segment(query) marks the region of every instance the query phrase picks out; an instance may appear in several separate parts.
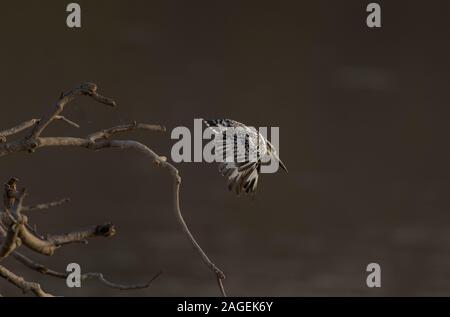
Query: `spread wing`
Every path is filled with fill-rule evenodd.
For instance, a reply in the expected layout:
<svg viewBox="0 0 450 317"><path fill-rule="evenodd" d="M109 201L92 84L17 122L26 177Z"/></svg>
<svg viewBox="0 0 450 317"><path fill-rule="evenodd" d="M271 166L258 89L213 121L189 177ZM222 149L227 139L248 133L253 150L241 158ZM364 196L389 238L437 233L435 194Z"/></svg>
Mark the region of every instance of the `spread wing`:
<svg viewBox="0 0 450 317"><path fill-rule="evenodd" d="M234 191L238 196L243 192L250 194L254 194L257 187L260 170L261 162L255 162L239 163L229 162L227 163L221 163L219 166L219 170L221 174L227 178L227 183L229 191Z"/></svg>
<svg viewBox="0 0 450 317"><path fill-rule="evenodd" d="M228 119L217 119L213 120L204 120L205 124L216 134L215 141L215 150L217 154L223 154L224 159L228 162L233 161L239 162L250 161L256 161L267 154L267 140L253 127L249 127L239 122Z"/></svg>
<svg viewBox="0 0 450 317"><path fill-rule="evenodd" d="M261 157L267 154L267 145L266 141L258 132L255 128L246 126L236 121L227 119L217 119L215 120L204 120L206 125L211 128L216 135L215 142L215 149L216 157L221 158L223 163L219 164L219 170L222 175L226 177L229 190L234 191L238 196L241 192L250 193L254 193L257 187L261 164Z"/></svg>

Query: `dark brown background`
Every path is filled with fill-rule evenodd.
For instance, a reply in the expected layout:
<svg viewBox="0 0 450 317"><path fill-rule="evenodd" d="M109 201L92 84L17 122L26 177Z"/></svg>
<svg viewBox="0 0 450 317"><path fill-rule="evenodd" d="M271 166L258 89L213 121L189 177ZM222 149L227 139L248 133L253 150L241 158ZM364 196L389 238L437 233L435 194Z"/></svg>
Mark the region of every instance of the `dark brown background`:
<svg viewBox="0 0 450 317"><path fill-rule="evenodd" d="M263 175L256 199L238 198L226 191L225 183L214 164L177 164L183 176L182 207L186 218L202 246L227 273L226 287L231 295L342 295L450 295L450 247L448 118L449 114L449 1L382 1L382 28L375 30L365 27L367 1L78 1L82 7L82 30L70 30L65 25L65 1L49 1L11 1L0 4L1 72L0 127L5 128L46 113L61 92L88 80L99 84L101 92L116 99L120 107L111 110L86 99L77 100L64 114L82 125L80 131L56 122L46 135L84 135L99 129L134 120L164 124L170 129L181 124L192 128L193 118L227 117L256 126L279 126L281 130L281 156L291 173ZM68 196L74 201L68 206L32 215L41 232L60 232L110 220L119 227L116 238L92 240L88 246L74 245L59 250L53 258L33 257L63 271L68 262L79 262L84 271L101 271L111 280L126 283L148 280L160 269L165 272L148 290L122 292L105 288L94 281L84 283L80 290L68 289L64 281L41 277L8 259L5 265L31 280L40 281L47 291L66 296L127 296L218 295L216 283L181 231L171 210L171 180L166 171L155 167L138 154L118 151L91 152L80 149L44 149L32 155L20 154L1 158L0 181L17 175L30 192L30 204ZM169 155L172 142L168 135L137 133L127 136L143 141L161 154ZM366 288L366 264L377 261L382 267L382 288L375 290ZM0 291L5 295L21 295L15 288L0 280Z"/></svg>

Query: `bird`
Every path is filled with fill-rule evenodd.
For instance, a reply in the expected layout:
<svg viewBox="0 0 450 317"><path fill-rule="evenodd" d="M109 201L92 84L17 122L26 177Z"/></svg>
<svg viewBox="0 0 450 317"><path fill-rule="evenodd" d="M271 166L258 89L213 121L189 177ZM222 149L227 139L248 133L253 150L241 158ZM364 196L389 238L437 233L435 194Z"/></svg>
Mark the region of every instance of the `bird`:
<svg viewBox="0 0 450 317"><path fill-rule="evenodd" d="M259 176L261 172L261 165L268 159L274 159L278 161L282 169L287 173L288 171L286 167L279 157L276 148L260 133L254 128L230 119L202 119L206 126L212 130L215 136L214 146L216 157L220 155L221 161L219 165L219 173L227 178L228 189L235 192L238 197L242 193L254 195L257 189Z"/></svg>

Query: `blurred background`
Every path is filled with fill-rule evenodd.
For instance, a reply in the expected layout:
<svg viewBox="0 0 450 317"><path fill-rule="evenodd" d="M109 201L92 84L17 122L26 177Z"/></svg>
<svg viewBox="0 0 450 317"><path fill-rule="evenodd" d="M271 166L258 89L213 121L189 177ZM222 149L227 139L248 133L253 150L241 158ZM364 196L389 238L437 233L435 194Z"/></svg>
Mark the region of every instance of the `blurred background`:
<svg viewBox="0 0 450 317"><path fill-rule="evenodd" d="M96 130L134 121L163 124L170 130L166 135L140 132L119 136L141 141L162 155L171 156L170 129L177 126L193 127L193 118L231 118L253 126L280 126L280 155L290 172L262 175L255 200L227 192L225 179L217 173L217 164L195 163L177 164L183 178L181 197L184 216L202 247L227 275L225 283L230 296L380 296L450 295L450 179L448 137L450 62L449 28L450 1L377 1L382 7L382 29L368 29L366 7L370 1L180 1L77 1L82 7L82 29L66 28L66 1L9 1L1 4L0 32L2 41L0 53L0 130L46 114L61 93L89 80L98 84L100 92L117 100L118 108L104 107L87 98L78 98L63 114L82 125L79 131L58 121L45 131L48 136L84 136ZM183 234L172 211L172 182L166 170L157 168L138 153L115 150L93 152L76 148L53 148L1 157L0 182L5 182L15 175L29 191L28 204L70 197L73 201L65 206L29 215L41 233L60 233L110 221L117 225L118 234L111 239L93 238L88 245L68 245L49 258L23 251L52 268L64 271L69 262L79 262L83 272L101 272L112 281L127 284L147 281L162 269L164 273L146 290L123 292L105 287L94 281L84 282L81 289L67 289L65 281L42 276L9 259L2 264L29 280L40 282L47 292L67 296L219 296L215 279ZM382 288L370 290L366 285L366 266L373 261L382 267ZM6 296L22 296L21 292L0 279L0 293Z"/></svg>

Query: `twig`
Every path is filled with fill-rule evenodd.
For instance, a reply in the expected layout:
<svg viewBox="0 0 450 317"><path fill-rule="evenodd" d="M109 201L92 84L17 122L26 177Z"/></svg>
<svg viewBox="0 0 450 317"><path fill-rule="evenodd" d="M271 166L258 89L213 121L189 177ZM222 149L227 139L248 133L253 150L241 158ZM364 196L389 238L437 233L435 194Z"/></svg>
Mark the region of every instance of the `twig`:
<svg viewBox="0 0 450 317"><path fill-rule="evenodd" d="M68 275L68 273L64 273L55 271L48 268L43 265L32 260L17 251L13 251L12 255L15 259L29 268L34 270L42 274L60 278L66 278Z"/></svg>
<svg viewBox="0 0 450 317"><path fill-rule="evenodd" d="M47 237L42 237L35 232L28 224L28 218L21 214L23 200L26 195L26 190L22 190L16 195L12 195L19 197L14 199L11 211L12 215L9 215L10 219L3 214L0 220L7 229L6 237L0 252L0 260L8 256L13 251L22 244L35 251L44 255L52 256L56 249L66 244L75 243L85 243L87 238L99 236L109 237L115 234L115 227L110 223L95 226L84 230L71 232L66 234L56 235L50 235ZM15 182L10 181L5 188L5 197L9 198L10 195L15 194ZM7 203L11 203L10 199Z"/></svg>
<svg viewBox="0 0 450 317"><path fill-rule="evenodd" d="M57 247L68 244L82 242L84 243L88 238L95 237L109 237L115 235L116 231L114 225L110 223L106 223L106 224L94 226L85 230L77 231L61 235L51 235L47 236L46 240L52 244Z"/></svg>
<svg viewBox="0 0 450 317"><path fill-rule="evenodd" d="M59 116L55 116L55 120L59 120L63 121L71 126L76 128L80 128L80 126L76 123L70 120L63 116L57 115Z"/></svg>
<svg viewBox="0 0 450 317"><path fill-rule="evenodd" d="M223 283L223 279L218 276L217 277L216 279L220 290L223 297L227 297L227 296Z"/></svg>
<svg viewBox="0 0 450 317"><path fill-rule="evenodd" d="M60 200L47 203L43 203L31 206L24 206L22 207L22 211L33 211L49 209L50 208L59 206L64 204L70 202L70 200L69 198L65 198Z"/></svg>
<svg viewBox="0 0 450 317"><path fill-rule="evenodd" d="M101 236L108 237L115 234L115 227L111 224L98 225L85 230L73 232L68 234L51 236L45 239L33 236L24 225L27 225L27 217L22 216L21 212L23 200L27 194L25 188L18 192L16 191L17 179L13 178L7 184L5 188L5 197L13 197L13 200L4 200L11 204L12 219L0 219L0 242L3 246L1 250L0 260L11 254L17 260L28 267L43 274L61 278L68 278L68 273L59 272L49 269L43 265L33 261L24 255L16 251L20 241L24 240L24 244L38 252L45 254L51 255L54 249L62 245L70 243L82 242L86 239L93 236ZM38 296L50 296L42 290L39 284L28 282L22 278L17 276L2 266L0 266L0 275L25 292L31 291ZM159 273L147 283L129 285L125 285L114 283L106 279L102 273L86 273L81 276L81 280L97 279L101 283L107 286L121 290L140 289L149 287L152 281L160 275ZM29 237L32 236L31 242ZM5 217L4 213L1 217Z"/></svg>
<svg viewBox="0 0 450 317"><path fill-rule="evenodd" d="M55 106L55 110L51 111L44 119L39 121L38 125L37 125L32 133L31 138L38 138L41 134L50 123L57 118L64 109L65 106L78 96L82 96L83 95L92 97L96 101L104 104L110 106L116 106L116 103L111 99L103 96L97 93L97 85L92 83L84 83L78 87L66 93L61 95Z"/></svg>
<svg viewBox="0 0 450 317"><path fill-rule="evenodd" d="M54 296L42 290L41 286L37 283L29 282L25 281L23 278L16 275L12 272L5 268L4 266L0 265L0 276L2 277L20 289L25 292L31 292L37 296L42 297L52 297Z"/></svg>
<svg viewBox="0 0 450 317"><path fill-rule="evenodd" d="M7 137L21 132L29 128L34 126L41 121L39 120L41 119L31 119L9 129L2 131L0 131L0 143L3 143L7 141ZM59 120L63 121L72 126L76 128L77 128L81 127L76 123L70 120L63 116L59 115L55 115L54 120Z"/></svg>
<svg viewBox="0 0 450 317"><path fill-rule="evenodd" d="M108 139L113 135L119 133L131 131L136 130L143 130L161 132L166 132L166 128L159 125L154 125L134 122L131 124L118 126L91 134L87 137L92 143L100 139Z"/></svg>
<svg viewBox="0 0 450 317"><path fill-rule="evenodd" d="M81 275L81 280L83 281L93 279L97 279L101 283L111 288L122 290L126 290L141 289L148 288L152 282L162 274L162 272L157 273L154 277L147 282L140 284L128 285L118 284L110 281L105 278L102 273L89 272ZM58 272L54 270L50 269L43 265L32 260L19 252L15 251L12 255L15 259L29 268L34 270L42 274L64 279L68 277L69 273Z"/></svg>
<svg viewBox="0 0 450 317"><path fill-rule="evenodd" d="M0 142L6 142L6 137L9 136L16 134L35 125L38 121L39 123L39 119L31 119L31 120L24 122L14 127L0 132Z"/></svg>
<svg viewBox="0 0 450 317"><path fill-rule="evenodd" d="M20 211L24 197L26 196L26 190L24 189L18 193L18 198L16 203L11 206L11 212L7 209L5 209L5 212L0 219L3 225L7 227L6 237L0 250L0 261L7 257L17 248L22 244L22 240L20 237L20 233L23 229L26 222L26 217L22 217ZM15 179L11 179L6 188L5 197L9 197L14 188L12 189L9 187Z"/></svg>
<svg viewBox="0 0 450 317"><path fill-rule="evenodd" d="M111 288L122 290L131 290L144 289L149 287L153 281L159 277L162 273L162 271L160 271L147 282L142 284L128 285L119 284L111 282L105 278L104 277L102 273L87 273L82 275L81 279L84 280L92 279L96 279L102 283L103 284Z"/></svg>
<svg viewBox="0 0 450 317"><path fill-rule="evenodd" d="M190 231L183 217L180 206L180 192L181 178L177 169L170 163L163 159L158 155L146 146L136 141L122 141L114 140L109 143L111 147L116 147L124 149L127 148L136 150L151 158L156 164L169 169L173 178L173 195L174 212L184 232L204 262L215 275L217 280L218 280L222 295L226 296L223 286L222 281L225 277L224 273L214 264L200 246Z"/></svg>

